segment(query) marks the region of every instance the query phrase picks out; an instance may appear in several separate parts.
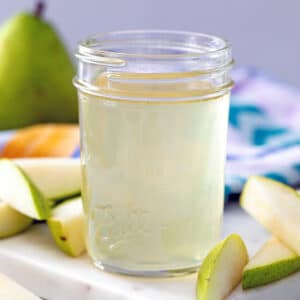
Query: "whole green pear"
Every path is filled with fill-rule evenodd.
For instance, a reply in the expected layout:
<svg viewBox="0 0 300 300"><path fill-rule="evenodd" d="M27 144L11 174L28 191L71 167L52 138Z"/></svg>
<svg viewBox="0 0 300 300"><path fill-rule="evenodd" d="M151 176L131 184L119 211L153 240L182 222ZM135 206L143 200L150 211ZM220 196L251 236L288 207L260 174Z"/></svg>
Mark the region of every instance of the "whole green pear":
<svg viewBox="0 0 300 300"><path fill-rule="evenodd" d="M0 130L20 127L35 123L46 122L76 122L78 117L77 93L72 85L72 78L74 75L74 68L70 58L54 28L40 17L41 11L35 13L22 13L10 19L0 29Z"/></svg>

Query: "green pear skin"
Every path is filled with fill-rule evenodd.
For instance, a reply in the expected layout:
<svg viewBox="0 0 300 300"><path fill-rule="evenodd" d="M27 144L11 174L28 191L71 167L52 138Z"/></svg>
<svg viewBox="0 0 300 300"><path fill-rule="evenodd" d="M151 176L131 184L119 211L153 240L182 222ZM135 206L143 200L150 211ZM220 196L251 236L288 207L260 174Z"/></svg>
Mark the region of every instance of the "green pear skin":
<svg viewBox="0 0 300 300"><path fill-rule="evenodd" d="M0 29L0 130L23 127L30 124L44 122L76 122L78 113L76 92L72 84L72 78L74 75L74 69L69 56L56 32L51 25L47 23L41 18L29 13L21 13L7 21Z"/></svg>
<svg viewBox="0 0 300 300"><path fill-rule="evenodd" d="M197 287L197 300L224 300L239 283L242 278L242 273L245 266L248 262L248 253L245 245L240 236L236 234L232 234L214 247L204 260L198 274Z"/></svg>
<svg viewBox="0 0 300 300"><path fill-rule="evenodd" d="M294 252L289 249L281 242L277 238L273 237L268 240L251 260L245 268L243 274L242 285L243 289L254 288L260 286L265 285L283 278L295 272L300 270L300 257Z"/></svg>

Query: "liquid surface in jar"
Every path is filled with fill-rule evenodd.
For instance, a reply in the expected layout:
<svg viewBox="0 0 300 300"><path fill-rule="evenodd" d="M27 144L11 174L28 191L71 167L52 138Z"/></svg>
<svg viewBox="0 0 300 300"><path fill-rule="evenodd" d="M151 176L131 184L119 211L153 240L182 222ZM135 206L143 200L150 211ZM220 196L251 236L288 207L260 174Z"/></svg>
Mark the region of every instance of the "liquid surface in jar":
<svg viewBox="0 0 300 300"><path fill-rule="evenodd" d="M224 168L229 98L227 94L207 100L156 103L151 101L152 96L157 96L170 98L193 94L202 89L202 94L209 94L211 87L208 83L198 82L177 83L166 80L159 87L156 81L163 78L154 78L153 84L142 78L137 79L138 83L129 83L128 78L113 78L106 75L99 77L96 81L101 90L108 94L129 97L144 95L146 101L129 101L117 100L80 92L80 114L82 130L83 190L84 206L87 217L87 236L88 250L95 263L130 271L156 270L172 270L196 267L219 238L222 218L224 186ZM180 78L180 73L173 76Z"/></svg>

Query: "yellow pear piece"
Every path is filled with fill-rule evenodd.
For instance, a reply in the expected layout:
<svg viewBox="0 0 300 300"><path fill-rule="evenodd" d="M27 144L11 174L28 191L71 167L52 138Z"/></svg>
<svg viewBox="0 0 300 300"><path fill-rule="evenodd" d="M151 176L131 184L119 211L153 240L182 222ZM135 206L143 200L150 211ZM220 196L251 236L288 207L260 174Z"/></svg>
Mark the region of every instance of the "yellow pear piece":
<svg viewBox="0 0 300 300"><path fill-rule="evenodd" d="M23 231L29 227L32 223L33 221L31 218L20 213L16 210L9 206L7 203L0 200L0 238L4 238L7 237L12 236Z"/></svg>
<svg viewBox="0 0 300 300"><path fill-rule="evenodd" d="M14 161L24 172L41 192L47 200L51 200L52 202L58 199L69 198L79 194L81 190L81 171L79 159L65 158L25 158L23 159L15 159Z"/></svg>
<svg viewBox="0 0 300 300"><path fill-rule="evenodd" d="M197 300L224 300L239 283L242 278L243 269L248 262L248 255L246 247L240 236L236 234L232 234L225 239L216 246L211 251L205 259L199 271L197 285Z"/></svg>
<svg viewBox="0 0 300 300"><path fill-rule="evenodd" d="M72 199L65 201L55 207L52 211L51 215L47 221L49 228L54 239L57 245L62 251L71 256L78 256L84 252L86 248L85 245L84 220L81 197L77 197Z"/></svg>
<svg viewBox="0 0 300 300"><path fill-rule="evenodd" d="M300 236L299 232L300 228L300 196L295 190L288 186L274 180L259 176L251 176L248 180L244 188L240 199L240 203L242 207L260 223L288 247L299 255L300 255Z"/></svg>

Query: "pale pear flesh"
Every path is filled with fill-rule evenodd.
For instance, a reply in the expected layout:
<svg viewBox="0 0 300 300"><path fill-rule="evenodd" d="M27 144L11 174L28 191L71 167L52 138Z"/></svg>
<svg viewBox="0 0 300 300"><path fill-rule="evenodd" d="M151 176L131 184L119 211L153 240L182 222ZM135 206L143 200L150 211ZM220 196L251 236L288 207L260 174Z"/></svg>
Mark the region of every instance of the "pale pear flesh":
<svg viewBox="0 0 300 300"><path fill-rule="evenodd" d="M84 252L86 248L85 243L85 228L81 197L77 197L66 201L60 204L52 210L51 216L47 221L51 234L57 245L60 249L68 255L73 256L78 256Z"/></svg>
<svg viewBox="0 0 300 300"><path fill-rule="evenodd" d="M0 200L0 238L5 238L19 233L22 232L26 229L32 225L33 221L31 218L20 213L16 210L9 206L7 203Z"/></svg>
<svg viewBox="0 0 300 300"><path fill-rule="evenodd" d="M197 300L222 300L229 295L234 288L238 285L242 278L243 269L248 262L248 255L246 247L241 237L235 234L232 234L216 246L208 255L205 259L199 271L197 285Z"/></svg>
<svg viewBox="0 0 300 300"><path fill-rule="evenodd" d="M54 202L58 200L71 197L80 194L81 190L81 171L79 159L65 158L26 158L22 159L15 159L14 161L26 174L41 192L45 198Z"/></svg>
<svg viewBox="0 0 300 300"><path fill-rule="evenodd" d="M240 203L243 208L261 224L280 240L289 248L300 255L300 236L299 232L300 224L300 196L295 190L288 186L274 180L259 176L250 177L245 186L242 193Z"/></svg>

